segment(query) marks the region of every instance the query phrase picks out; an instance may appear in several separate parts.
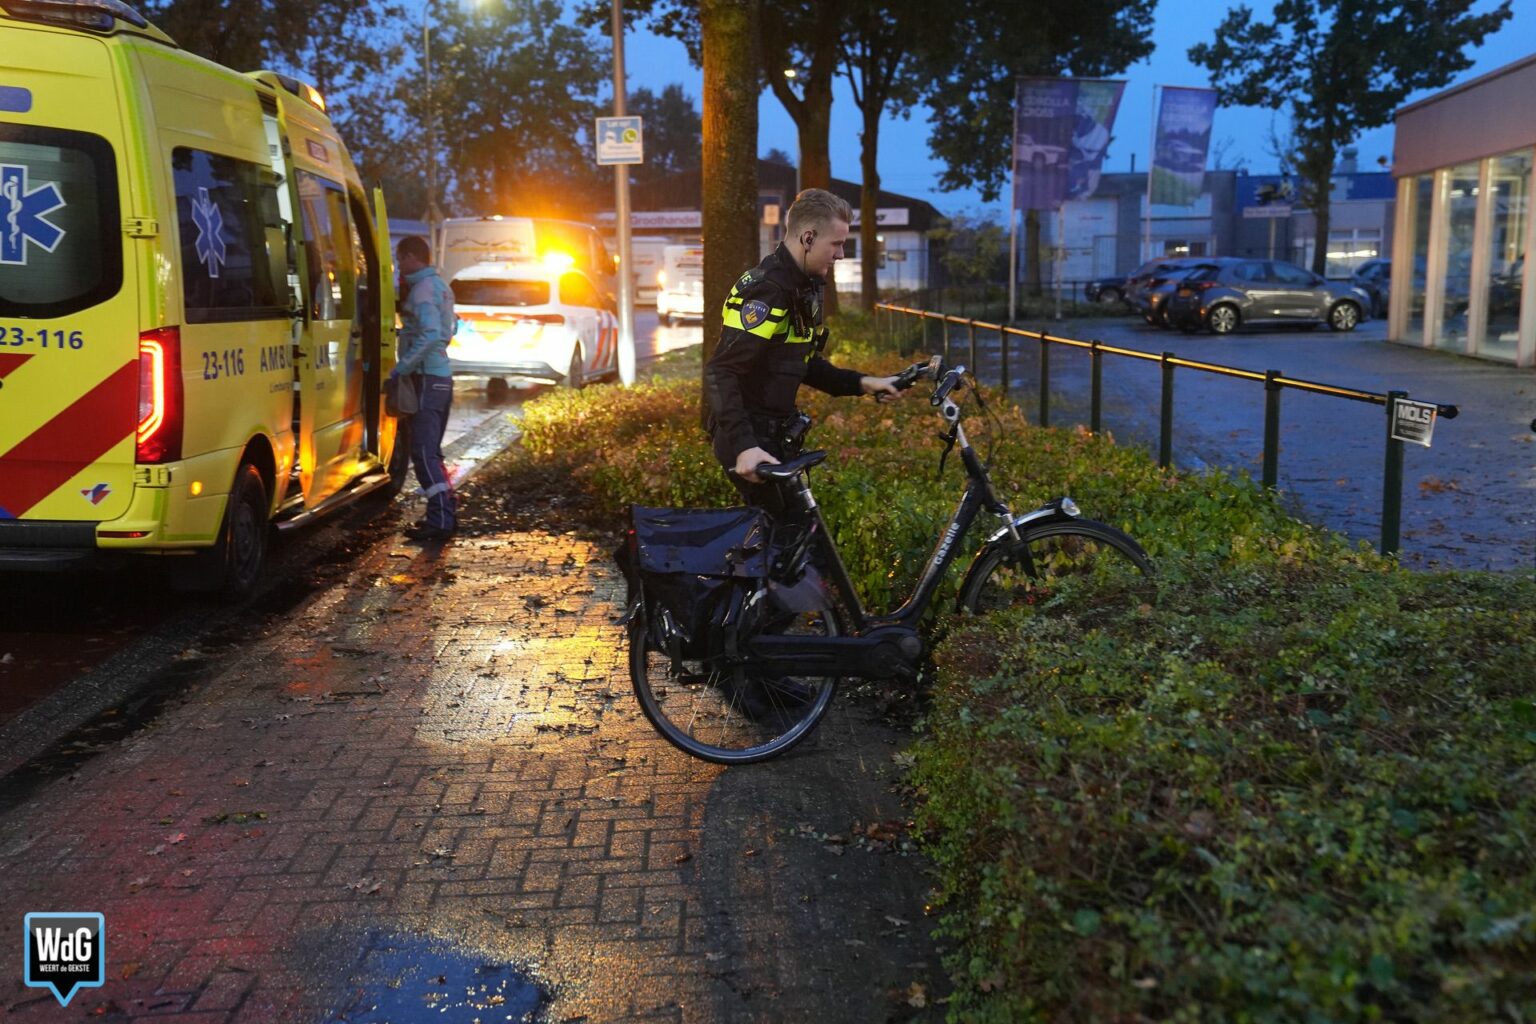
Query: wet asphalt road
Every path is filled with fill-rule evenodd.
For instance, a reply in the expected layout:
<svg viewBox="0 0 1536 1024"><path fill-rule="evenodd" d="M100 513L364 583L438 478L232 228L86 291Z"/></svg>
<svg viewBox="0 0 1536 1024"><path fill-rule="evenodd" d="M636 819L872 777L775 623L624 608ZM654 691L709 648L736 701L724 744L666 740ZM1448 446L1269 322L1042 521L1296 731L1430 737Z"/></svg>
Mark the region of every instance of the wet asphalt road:
<svg viewBox="0 0 1536 1024"><path fill-rule="evenodd" d="M236 642L249 634L250 624L296 602L350 562L381 525L394 525L401 515L416 516L416 499L381 508L376 504L347 510L318 525L281 536L273 543L263 589L250 606L233 612L204 598L173 593L150 562L110 572L0 575L0 729L50 696L60 709L29 732L58 734L60 727L77 727L81 708L112 706L109 697L120 688L112 676L133 676L154 665L175 667L201 658L206 647ZM459 380L444 444L455 480L461 480L516 437L515 423L523 403L544 387L514 387L503 402L488 399L484 379ZM697 324L670 328L658 323L654 310L642 310L636 316L637 358L640 367L669 351L699 343L702 334ZM70 697L72 683L81 682L78 699ZM16 759L0 759L0 773Z"/></svg>

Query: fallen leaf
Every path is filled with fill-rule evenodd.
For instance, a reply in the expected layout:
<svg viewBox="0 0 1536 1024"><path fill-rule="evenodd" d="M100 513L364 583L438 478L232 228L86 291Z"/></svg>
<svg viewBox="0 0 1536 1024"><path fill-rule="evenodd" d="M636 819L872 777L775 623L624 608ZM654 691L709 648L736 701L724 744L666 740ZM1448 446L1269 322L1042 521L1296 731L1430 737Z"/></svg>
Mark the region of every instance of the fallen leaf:
<svg viewBox="0 0 1536 1024"><path fill-rule="evenodd" d="M675 858L674 863L680 864L691 860L692 857L691 853L685 852Z"/></svg>
<svg viewBox="0 0 1536 1024"><path fill-rule="evenodd" d="M907 1003L914 1008L923 1008L927 1006L926 988L921 984L913 981L908 990Z"/></svg>
<svg viewBox="0 0 1536 1024"><path fill-rule="evenodd" d="M136 962L130 962L123 965L120 971L120 979L125 980L130 978L137 973L140 965Z"/></svg>

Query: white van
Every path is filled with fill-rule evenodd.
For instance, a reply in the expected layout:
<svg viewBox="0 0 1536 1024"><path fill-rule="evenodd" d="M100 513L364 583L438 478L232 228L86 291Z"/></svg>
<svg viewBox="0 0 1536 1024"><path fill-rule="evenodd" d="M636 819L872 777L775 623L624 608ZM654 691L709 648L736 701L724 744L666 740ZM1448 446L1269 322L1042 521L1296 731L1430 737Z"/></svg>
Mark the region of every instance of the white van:
<svg viewBox="0 0 1536 1024"><path fill-rule="evenodd" d="M670 241L663 237L632 237L631 242L631 278L635 292L635 304L651 306L656 304L658 287L657 275L661 268L665 248Z"/></svg>
<svg viewBox="0 0 1536 1024"><path fill-rule="evenodd" d="M449 218L442 225L433 251L443 280L451 281L460 271L485 262L540 262L558 268L571 267L588 275L608 297L616 293L614 260L596 229L589 224L551 219L495 215L477 218Z"/></svg>
<svg viewBox="0 0 1536 1024"><path fill-rule="evenodd" d="M658 317L663 318L672 326L685 319L703 321L703 245L668 245L663 249L662 266L657 275L657 296L656 301Z"/></svg>

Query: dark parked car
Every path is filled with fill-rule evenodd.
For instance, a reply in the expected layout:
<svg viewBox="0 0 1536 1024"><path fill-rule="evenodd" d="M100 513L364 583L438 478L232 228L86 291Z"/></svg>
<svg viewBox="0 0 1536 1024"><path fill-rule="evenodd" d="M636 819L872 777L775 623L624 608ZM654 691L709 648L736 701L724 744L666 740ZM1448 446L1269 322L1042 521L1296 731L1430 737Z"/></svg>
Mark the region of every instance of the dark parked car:
<svg viewBox="0 0 1536 1024"><path fill-rule="evenodd" d="M1088 301L1101 303L1106 306L1115 306L1125 301L1127 275L1115 275L1090 281L1085 287L1085 294Z"/></svg>
<svg viewBox="0 0 1536 1024"><path fill-rule="evenodd" d="M1363 291L1370 297L1372 305L1370 316L1378 318L1386 315L1390 298L1391 259L1374 258L1367 260L1355 269L1351 277L1352 283Z"/></svg>
<svg viewBox="0 0 1536 1024"><path fill-rule="evenodd" d="M1167 311L1171 323L1187 331L1207 328L1217 334L1228 334L1244 323L1293 323L1311 325L1326 323L1335 331L1349 331L1370 316L1371 300L1368 294L1349 282L1332 282L1294 265L1276 261L1238 259L1189 275L1168 301Z"/></svg>
<svg viewBox="0 0 1536 1024"><path fill-rule="evenodd" d="M1147 318L1149 323L1155 322L1151 316L1149 292L1169 280L1173 271L1185 269L1207 261L1204 257L1165 257L1146 262L1129 276L1126 283L1125 299L1132 309Z"/></svg>
<svg viewBox="0 0 1536 1024"><path fill-rule="evenodd" d="M1154 326L1164 328L1173 326L1168 314L1168 301L1183 282L1198 273L1217 270L1227 260L1211 258L1188 266L1173 268L1162 273L1146 291L1146 303L1145 320Z"/></svg>

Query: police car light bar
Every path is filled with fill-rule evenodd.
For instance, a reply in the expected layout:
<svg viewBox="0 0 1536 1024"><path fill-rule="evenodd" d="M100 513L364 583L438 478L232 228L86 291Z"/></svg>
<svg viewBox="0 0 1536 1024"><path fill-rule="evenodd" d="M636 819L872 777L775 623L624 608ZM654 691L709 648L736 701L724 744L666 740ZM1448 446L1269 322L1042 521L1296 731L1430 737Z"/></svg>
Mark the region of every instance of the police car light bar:
<svg viewBox="0 0 1536 1024"><path fill-rule="evenodd" d="M14 18L104 32L113 30L117 21L122 21L141 29L148 28L149 24L137 11L121 0L0 0L0 6Z"/></svg>

